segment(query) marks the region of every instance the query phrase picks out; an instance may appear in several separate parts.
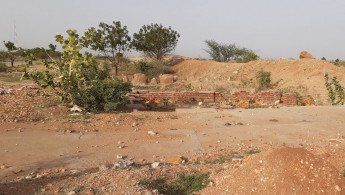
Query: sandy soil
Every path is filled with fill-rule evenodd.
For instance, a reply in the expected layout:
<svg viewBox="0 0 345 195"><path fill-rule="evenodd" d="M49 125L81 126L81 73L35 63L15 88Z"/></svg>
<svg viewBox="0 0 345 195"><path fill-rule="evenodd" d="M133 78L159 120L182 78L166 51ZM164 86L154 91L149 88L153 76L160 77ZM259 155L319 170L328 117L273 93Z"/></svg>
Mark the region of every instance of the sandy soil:
<svg viewBox="0 0 345 195"><path fill-rule="evenodd" d="M179 79L178 83L183 86L191 84L194 89L199 90L207 90L228 91L232 92L240 90L254 91L257 87L255 73L261 70L271 72L272 84L277 85L273 88L285 92L297 92L304 96L310 95L316 100L325 104L328 104L328 93L325 87L325 80L324 75L327 71L330 77L336 76L337 78L344 87L345 83L345 67L338 67L326 61L313 59L295 60L281 59L283 60L260 60L247 63L223 63L211 61L190 60L186 60L174 66L174 68L177 72Z"/></svg>

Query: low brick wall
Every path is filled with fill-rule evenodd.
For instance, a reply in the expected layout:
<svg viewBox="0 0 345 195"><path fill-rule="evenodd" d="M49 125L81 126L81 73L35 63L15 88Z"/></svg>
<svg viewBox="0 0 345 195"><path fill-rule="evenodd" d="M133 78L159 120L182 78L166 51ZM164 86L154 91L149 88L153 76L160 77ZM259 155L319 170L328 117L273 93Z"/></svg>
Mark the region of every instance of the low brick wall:
<svg viewBox="0 0 345 195"><path fill-rule="evenodd" d="M129 94L131 95L151 100L162 100L163 98L167 98L174 101L188 101L192 100L193 101L204 102L208 103L221 102L226 100L231 101L238 101L236 100L246 101L253 100L267 103L268 104L273 104L277 101L281 101L284 106L297 106L297 99L295 94L290 93L286 94L282 94L281 92L277 91L268 91L257 93L250 93L246 91L242 91L231 94L224 94L216 92L206 91L188 91L184 92L164 91L159 91L141 90L139 91L134 91Z"/></svg>

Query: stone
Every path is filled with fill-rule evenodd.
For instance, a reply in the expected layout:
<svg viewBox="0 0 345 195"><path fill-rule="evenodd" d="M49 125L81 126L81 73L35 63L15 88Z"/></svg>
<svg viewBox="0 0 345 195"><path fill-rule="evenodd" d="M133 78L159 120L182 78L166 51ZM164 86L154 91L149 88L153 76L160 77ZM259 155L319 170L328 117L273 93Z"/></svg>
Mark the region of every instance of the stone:
<svg viewBox="0 0 345 195"><path fill-rule="evenodd" d="M68 195L73 195L77 193L75 191L71 191L66 194Z"/></svg>
<svg viewBox="0 0 345 195"><path fill-rule="evenodd" d="M299 59L313 59L312 55L306 51L302 51L300 54Z"/></svg>
<svg viewBox="0 0 345 195"><path fill-rule="evenodd" d="M171 74L163 74L159 76L160 84L163 85L169 85L173 83L174 82L173 78L174 80L174 76Z"/></svg>
<svg viewBox="0 0 345 195"><path fill-rule="evenodd" d="M123 156L120 154L119 153L116 157L118 158L116 159L123 159Z"/></svg>
<svg viewBox="0 0 345 195"><path fill-rule="evenodd" d="M136 122L133 122L132 127L134 127L138 125Z"/></svg>
<svg viewBox="0 0 345 195"><path fill-rule="evenodd" d="M0 88L0 95L7 94L12 94L13 89L5 89L1 87Z"/></svg>
<svg viewBox="0 0 345 195"><path fill-rule="evenodd" d="M73 106L70 110L70 111L75 112L82 112L82 108L78 107L80 106L74 105Z"/></svg>
<svg viewBox="0 0 345 195"><path fill-rule="evenodd" d="M100 165L99 168L100 171L105 171L109 169L107 165L103 164L104 165Z"/></svg>
<svg viewBox="0 0 345 195"><path fill-rule="evenodd" d="M176 82L178 80L178 76L174 75L173 77L173 81Z"/></svg>
<svg viewBox="0 0 345 195"><path fill-rule="evenodd" d="M113 165L113 169L122 168L126 168L131 166L134 165L134 161L130 160L122 160L117 162Z"/></svg>
<svg viewBox="0 0 345 195"><path fill-rule="evenodd" d="M152 166L150 167L155 168L159 166L163 164L159 162L155 162L150 165Z"/></svg>
<svg viewBox="0 0 345 195"><path fill-rule="evenodd" d="M184 161L181 157L175 156L177 157L171 157L165 160L166 163L173 164L180 164Z"/></svg>
<svg viewBox="0 0 345 195"><path fill-rule="evenodd" d="M132 81L131 81L133 85L141 86L146 85L147 78L145 74L139 73L135 74L134 73L134 77Z"/></svg>
<svg viewBox="0 0 345 195"><path fill-rule="evenodd" d="M156 135L157 133L152 131L148 131L148 134L151 135Z"/></svg>
<svg viewBox="0 0 345 195"><path fill-rule="evenodd" d="M152 78L150 82L151 85L157 85L158 84L156 78Z"/></svg>
<svg viewBox="0 0 345 195"><path fill-rule="evenodd" d="M341 189L337 184L335 187L336 191L340 192L341 190Z"/></svg>
<svg viewBox="0 0 345 195"><path fill-rule="evenodd" d="M153 195L153 191L152 193L150 190L146 190L142 193L145 195Z"/></svg>

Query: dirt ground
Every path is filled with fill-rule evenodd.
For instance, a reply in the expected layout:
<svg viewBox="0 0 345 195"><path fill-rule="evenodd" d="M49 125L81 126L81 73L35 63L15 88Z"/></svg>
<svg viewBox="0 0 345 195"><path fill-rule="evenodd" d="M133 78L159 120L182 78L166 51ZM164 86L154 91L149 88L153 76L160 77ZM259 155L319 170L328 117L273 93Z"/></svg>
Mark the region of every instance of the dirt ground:
<svg viewBox="0 0 345 195"><path fill-rule="evenodd" d="M343 176L345 168L345 106L323 106L239 109L218 109L211 107L188 106L188 108L178 108L174 111L139 111L105 114L74 114L54 99L48 93L27 81L18 83L0 81L0 87L15 89L12 94L4 94L0 96L0 194L159 194L155 188L139 183L144 179L153 180L163 177L170 181L176 179L178 173L192 173L196 171L209 174L209 180L204 184L208 187L197 193L205 194L345 194L345 177ZM309 94L316 93L315 97L324 97L321 81L322 77L310 78L313 82L304 81L304 75L295 75L296 83L305 84ZM230 74L255 75L254 69L244 70L242 64L229 65ZM113 164L123 159L133 160L138 167L126 169L111 169ZM256 65L267 71L279 62L269 61L261 66L260 61ZM299 86L286 76L278 86ZM286 69L291 72L299 62L286 60ZM171 158L178 159L178 163L166 163L154 168L149 167L155 162L171 162ZM336 67L329 69L330 75L337 75L344 69ZM305 67L310 67L316 60L303 61ZM185 82L192 82L193 78L186 75L186 80L181 79L178 84ZM193 66L194 61L186 59L184 67ZM193 75L205 79L199 83L214 82L201 75ZM198 61L202 70L209 65L202 61ZM317 62L321 66L330 66L324 62ZM218 74L222 71L215 68L214 75ZM321 85L319 91L311 86ZM320 74L325 70L314 69ZM183 78L182 72L178 72L179 78ZM249 62L248 67L255 66ZM197 74L190 71L190 75ZM272 74L274 82L276 76ZM238 69L238 73L232 73ZM314 74L308 70L308 74ZM305 74L304 71L296 71Z"/></svg>
<svg viewBox="0 0 345 195"><path fill-rule="evenodd" d="M244 151L253 148L260 148L261 153L268 150L285 146L297 148L303 148L318 156L327 155L327 161L333 165L339 174L345 168L344 155L344 137L345 131L344 106L292 107L285 107L278 109L245 109L219 110L212 108L192 108L178 109L173 112L160 112L140 111L127 113L101 114L86 116L73 116L64 108L52 103L51 107L34 110L26 117L31 116L42 109L54 109L50 116L28 121L22 118L16 122L2 118L0 136L0 164L5 166L0 171L1 182L5 183L22 179L33 173L38 174L49 174L70 171L74 172L89 170L105 164L112 164L118 160L117 155L119 154L138 163L149 164L156 161L163 162L169 157L182 156L192 162L198 157L202 157L208 154L221 153L231 148L237 152L242 146ZM2 95L1 99L12 99L21 100L19 94L12 94ZM137 189L123 190L128 194L138 193ZM57 181L50 181L51 186L64 186ZM26 93L35 91L35 89L25 89ZM154 131L157 135L150 135L147 131ZM113 193L117 194L119 188L113 188ZM136 177L128 178L133 183ZM106 174L114 174L114 171L110 171ZM68 184L73 185L74 179ZM47 189L43 192L53 192ZM45 98L42 103L50 99ZM55 112L61 108L62 112ZM2 185L1 190L7 185ZM213 168L201 168L206 170ZM31 100L26 103L32 104Z"/></svg>

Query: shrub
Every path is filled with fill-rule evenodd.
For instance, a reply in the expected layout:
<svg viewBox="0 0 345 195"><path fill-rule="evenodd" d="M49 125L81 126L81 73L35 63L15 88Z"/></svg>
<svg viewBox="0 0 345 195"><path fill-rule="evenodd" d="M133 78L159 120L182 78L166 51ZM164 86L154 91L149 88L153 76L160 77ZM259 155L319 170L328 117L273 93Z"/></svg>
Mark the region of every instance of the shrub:
<svg viewBox="0 0 345 195"><path fill-rule="evenodd" d="M118 80L114 80L109 76L110 66L105 64L104 69L99 68L98 64L92 55L86 52L83 56L80 51L85 47L84 43L75 30L67 30L68 35L67 39L60 35L56 35L56 41L59 42L64 50L60 61L53 61L49 63L46 61L47 70L44 72L35 71L30 73L25 71L24 76L33 80L40 86L49 90L54 90L56 95L62 102L66 102L70 105L76 104L85 108L86 111L94 111L92 112L104 111L108 112L113 110L123 103L125 96L131 89L131 85Z"/></svg>
<svg viewBox="0 0 345 195"><path fill-rule="evenodd" d="M206 173L204 173L196 172L189 175L187 175L183 173L179 173L178 175L178 179L168 184L165 178L159 178L150 182L148 179L141 179L139 182L140 185L144 185L148 187L150 189L157 189L161 194L172 195L185 195L194 194L199 191L206 187L210 180L208 179L210 174Z"/></svg>
<svg viewBox="0 0 345 195"><path fill-rule="evenodd" d="M270 72L260 71L256 73L256 79L259 85L259 89L266 89L270 87L271 85L271 74Z"/></svg>
<svg viewBox="0 0 345 195"><path fill-rule="evenodd" d="M170 64L169 66L170 61L162 60L141 60L137 62L135 62L136 70L137 68L138 72L145 74L149 79L153 78L157 78L160 74L173 74L174 72L171 68Z"/></svg>
<svg viewBox="0 0 345 195"><path fill-rule="evenodd" d="M8 70L8 66L4 63L0 63L0 72L6 72Z"/></svg>
<svg viewBox="0 0 345 195"><path fill-rule="evenodd" d="M83 107L87 111L96 112L101 111L110 112L116 110L117 108L125 103L125 95L130 91L132 87L130 83L126 83L116 79L117 80L99 80L88 87L84 89L79 90L72 94L72 99L74 103L78 105Z"/></svg>
<svg viewBox="0 0 345 195"><path fill-rule="evenodd" d="M325 85L327 90L329 94L328 94L330 101L332 105L344 104L344 97L345 99L344 91L344 87L340 85L340 84L336 77L334 76L331 81L330 83L329 81L329 77L328 73L325 73L324 78L325 76Z"/></svg>

